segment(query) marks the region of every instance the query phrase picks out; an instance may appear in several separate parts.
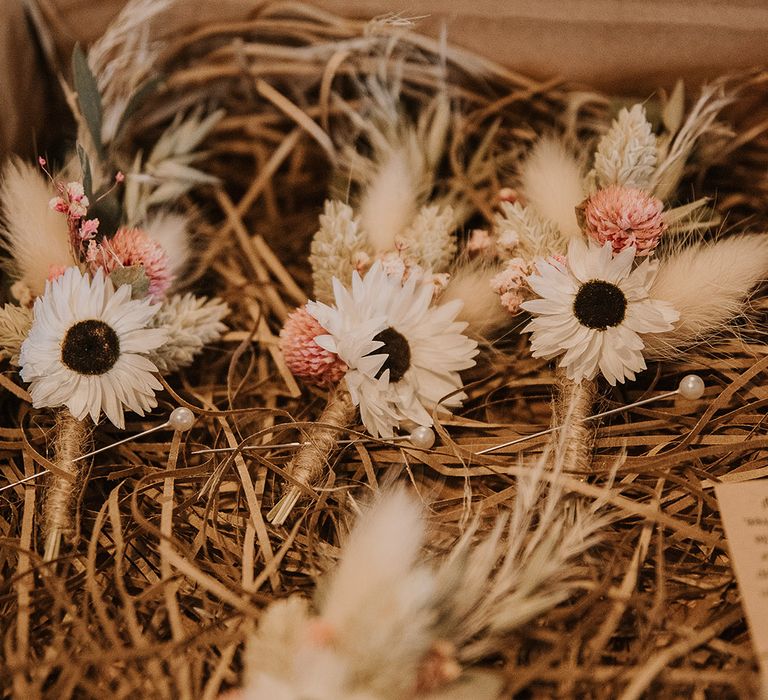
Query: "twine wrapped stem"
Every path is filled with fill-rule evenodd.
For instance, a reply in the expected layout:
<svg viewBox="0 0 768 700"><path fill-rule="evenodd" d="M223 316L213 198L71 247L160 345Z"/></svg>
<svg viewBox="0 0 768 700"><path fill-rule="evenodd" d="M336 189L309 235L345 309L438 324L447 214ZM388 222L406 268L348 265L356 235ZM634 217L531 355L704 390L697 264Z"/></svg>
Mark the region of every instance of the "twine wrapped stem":
<svg viewBox="0 0 768 700"><path fill-rule="evenodd" d="M57 417L55 451L55 464L59 470L66 473L69 477L57 473L51 474L51 481L44 505L44 530L46 541L44 555L44 561L50 561L58 557L62 536L68 536L74 533L76 529L74 521L74 507L79 485L82 475L82 463L74 461L84 453L84 445L88 437L89 429L86 421L77 419L65 408L58 412Z"/></svg>
<svg viewBox="0 0 768 700"><path fill-rule="evenodd" d="M286 470L293 480L305 486L310 486L319 480L326 468L330 454L337 444L339 429L345 428L353 421L356 411L349 392L344 389L336 388L331 393L326 406L315 424L306 431L306 439L298 449ZM268 520L277 526L284 523L301 496L302 489L294 483L289 488L268 515Z"/></svg>
<svg viewBox="0 0 768 700"><path fill-rule="evenodd" d="M552 439L563 446L566 470L583 473L591 469L594 436L594 425L589 421L584 420L592 414L597 395L597 385L595 380L582 379L579 383L568 379L563 370L558 370L555 383L556 393L552 421L553 426L563 425L562 430L555 433Z"/></svg>

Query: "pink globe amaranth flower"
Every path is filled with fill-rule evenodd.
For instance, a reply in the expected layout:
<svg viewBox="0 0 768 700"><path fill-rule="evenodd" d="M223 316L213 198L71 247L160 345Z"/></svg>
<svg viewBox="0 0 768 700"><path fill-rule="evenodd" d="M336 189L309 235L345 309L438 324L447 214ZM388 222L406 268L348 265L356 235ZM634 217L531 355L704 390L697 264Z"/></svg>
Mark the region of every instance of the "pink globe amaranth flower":
<svg viewBox="0 0 768 700"><path fill-rule="evenodd" d="M310 315L305 306L298 308L290 314L280 332L279 347L291 372L309 382L318 384L337 383L344 377L348 367L336 354L322 348L314 341L317 336L327 334L327 330L322 327L314 317Z"/></svg>
<svg viewBox="0 0 768 700"><path fill-rule="evenodd" d="M614 254L629 246L635 246L639 257L652 254L667 226L663 218L663 203L656 197L638 188L612 185L594 192L581 206L581 214L586 234L601 245L611 241Z"/></svg>
<svg viewBox="0 0 768 700"><path fill-rule="evenodd" d="M101 267L108 276L115 268L142 265L149 282L149 294L155 302L163 298L173 279L167 254L160 244L149 237L143 230L135 228L120 228L112 238L105 240L93 250L89 249L87 258L91 265L93 272Z"/></svg>

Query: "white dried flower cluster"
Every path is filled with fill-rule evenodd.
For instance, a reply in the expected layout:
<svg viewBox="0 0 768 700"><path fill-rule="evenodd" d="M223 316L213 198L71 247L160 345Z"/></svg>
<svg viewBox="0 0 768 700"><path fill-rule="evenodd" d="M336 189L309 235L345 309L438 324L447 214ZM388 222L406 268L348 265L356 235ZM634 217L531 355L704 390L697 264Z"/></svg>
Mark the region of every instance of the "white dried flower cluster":
<svg viewBox="0 0 768 700"><path fill-rule="evenodd" d="M0 358L9 358L13 364L18 364L18 357L21 345L29 334L33 319L33 313L31 308L24 307L13 304L5 304L0 311Z"/></svg>
<svg viewBox="0 0 768 700"><path fill-rule="evenodd" d="M227 328L221 321L229 312L227 304L217 298L209 299L188 293L183 295L175 295L166 301L154 317L153 327L165 329L168 338L165 343L148 355L161 372L173 372L180 368L191 364L195 356L203 350L205 344L217 340Z"/></svg>
<svg viewBox="0 0 768 700"><path fill-rule="evenodd" d="M454 224L454 213L451 207L441 207L437 205L428 205L421 208L411 224L404 233L403 237L408 243L408 255L414 258L419 265L434 272L441 272L447 269L456 254L457 247L456 240L453 234Z"/></svg>
<svg viewBox="0 0 768 700"><path fill-rule="evenodd" d="M330 302L333 298L332 281L334 277L345 282L349 281L356 266L356 260L370 260L370 251L366 243L366 236L359 226L359 222L350 206L338 200L328 200L325 204L324 211L319 220L320 226L313 239L309 260L313 273L314 295L319 302Z"/></svg>
<svg viewBox="0 0 768 700"><path fill-rule="evenodd" d="M600 141L595 154L594 171L597 182L601 187L616 184L644 189L650 189L657 162L657 141L642 105L636 103L630 110L622 109L606 134Z"/></svg>
<svg viewBox="0 0 768 700"><path fill-rule="evenodd" d="M530 260L538 256L545 257L549 255L562 252L567 245L564 237L555 224L541 216L530 207L526 207L517 202L502 202L501 211L494 217L494 224L497 246L503 258L517 256Z"/></svg>

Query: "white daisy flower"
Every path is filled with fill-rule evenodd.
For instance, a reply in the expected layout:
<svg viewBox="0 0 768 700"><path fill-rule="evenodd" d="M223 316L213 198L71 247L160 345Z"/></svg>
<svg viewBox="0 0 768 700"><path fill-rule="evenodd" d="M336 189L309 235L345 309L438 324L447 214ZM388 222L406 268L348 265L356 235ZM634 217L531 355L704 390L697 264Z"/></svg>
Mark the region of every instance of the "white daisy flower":
<svg viewBox="0 0 768 700"><path fill-rule="evenodd" d="M351 292L336 279L332 280L336 306L311 301L306 309L329 333L315 337L316 344L337 355L349 367L344 378L354 404L359 406L363 423L373 436L391 437L402 421L410 421L423 426L432 426L431 411L438 405L446 408L459 407L466 396L461 390L462 382L458 372L475 365L477 343L463 335L466 324L454 320L461 308L461 301L455 301L436 307L430 306L435 285L412 273L404 283L396 276L388 276L379 262L375 262L364 278L353 272Z"/></svg>
<svg viewBox="0 0 768 700"><path fill-rule="evenodd" d="M536 261L537 273L526 278L531 288L540 298L522 303L522 307L535 316L522 331L532 333L531 346L534 357L553 358L562 355L560 363L571 380L592 379L600 370L611 385L634 379L635 373L647 368L642 353L644 346L642 334L669 332L680 315L668 302L650 299L649 286L656 273L657 263L646 260L632 270L636 252L633 246L624 249L614 257L610 241L600 248L575 240L570 244L565 264L553 259Z"/></svg>
<svg viewBox="0 0 768 700"><path fill-rule="evenodd" d="M152 373L158 369L144 354L162 345L166 338L166 331L146 327L159 308L148 300L131 300L131 285L123 285L116 292L111 281L99 270L91 280L76 267L70 267L57 279L46 284L45 293L35 301L33 325L20 351L21 378L31 384L29 390L36 408L66 406L79 421L89 415L97 423L102 410L114 425L124 429L123 407L142 415L157 405L153 391L163 388Z"/></svg>

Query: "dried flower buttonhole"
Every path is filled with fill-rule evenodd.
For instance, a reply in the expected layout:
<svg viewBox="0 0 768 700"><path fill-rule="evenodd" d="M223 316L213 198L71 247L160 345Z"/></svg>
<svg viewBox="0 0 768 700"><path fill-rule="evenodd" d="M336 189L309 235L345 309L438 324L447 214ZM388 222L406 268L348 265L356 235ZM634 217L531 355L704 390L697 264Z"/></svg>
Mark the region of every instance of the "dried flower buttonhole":
<svg viewBox="0 0 768 700"><path fill-rule="evenodd" d="M75 267L70 267L56 281L46 283L45 293L35 301L33 323L28 336L21 346L20 360L22 380L30 383L30 391L35 408L66 406L77 420L82 420L88 415L97 423L103 410L110 422L124 429L124 406L142 415L156 406L154 392L162 388L152 373L158 369L145 355L163 344L168 336L165 330L147 327L159 308L148 300L131 300L131 285L123 285L115 292L112 282L99 269L92 279Z"/></svg>

